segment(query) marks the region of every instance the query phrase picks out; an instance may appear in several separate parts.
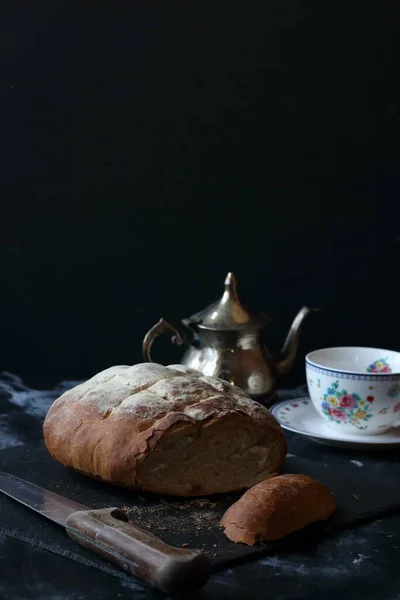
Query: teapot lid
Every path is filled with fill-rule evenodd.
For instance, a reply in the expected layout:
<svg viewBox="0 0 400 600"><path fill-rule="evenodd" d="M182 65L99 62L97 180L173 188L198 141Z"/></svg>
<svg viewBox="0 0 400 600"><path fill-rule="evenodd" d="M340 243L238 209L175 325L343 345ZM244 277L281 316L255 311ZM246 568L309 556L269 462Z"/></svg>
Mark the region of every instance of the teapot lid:
<svg viewBox="0 0 400 600"><path fill-rule="evenodd" d="M259 313L251 313L239 299L236 288L236 279L233 273L229 272L224 283L225 291L221 298L204 309L188 318L183 320L184 325L195 326L202 329L221 330L234 330L257 329L261 328L270 322L269 316Z"/></svg>

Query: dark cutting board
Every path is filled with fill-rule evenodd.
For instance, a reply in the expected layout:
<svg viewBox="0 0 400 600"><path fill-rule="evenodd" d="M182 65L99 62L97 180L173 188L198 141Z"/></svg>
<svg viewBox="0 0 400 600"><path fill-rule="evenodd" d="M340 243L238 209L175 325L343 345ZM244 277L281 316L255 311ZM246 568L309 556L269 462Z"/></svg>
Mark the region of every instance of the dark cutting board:
<svg viewBox="0 0 400 600"><path fill-rule="evenodd" d="M98 508L115 506L127 509L131 522L148 529L171 545L199 548L209 557L214 570L251 558L268 553L292 549L299 543L313 543L312 538L331 533L400 509L400 489L395 482L385 484L373 478L350 475L326 465L294 457L287 458L283 472L307 474L321 481L333 492L337 505L337 513L329 521L311 526L302 531L275 542L253 547L232 543L224 535L218 525L223 512L240 496L235 494L188 500L152 496L128 491L91 479L67 469L51 459L42 443L7 449L0 453L0 469L14 474L90 507ZM124 578L129 576L73 542L60 527L0 493L0 533L20 539L75 560Z"/></svg>

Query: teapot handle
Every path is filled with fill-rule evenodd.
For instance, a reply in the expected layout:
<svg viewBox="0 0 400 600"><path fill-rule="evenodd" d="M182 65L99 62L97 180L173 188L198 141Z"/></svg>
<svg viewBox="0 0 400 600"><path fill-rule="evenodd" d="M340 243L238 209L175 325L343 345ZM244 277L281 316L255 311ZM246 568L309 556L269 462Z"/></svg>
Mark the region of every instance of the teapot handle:
<svg viewBox="0 0 400 600"><path fill-rule="evenodd" d="M148 331L143 340L142 347L142 352L145 359L149 362L153 362L151 356L151 348L155 338L161 334L170 332L174 334L171 339L172 343L179 345L187 344L188 340L172 325L167 321L162 318Z"/></svg>

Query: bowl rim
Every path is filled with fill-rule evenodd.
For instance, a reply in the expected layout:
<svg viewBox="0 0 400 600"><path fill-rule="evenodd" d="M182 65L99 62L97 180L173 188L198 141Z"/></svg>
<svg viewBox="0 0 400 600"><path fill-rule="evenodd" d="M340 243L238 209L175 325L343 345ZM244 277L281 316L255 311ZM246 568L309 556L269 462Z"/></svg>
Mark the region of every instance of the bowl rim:
<svg viewBox="0 0 400 600"><path fill-rule="evenodd" d="M400 355L400 352L393 350L373 347L361 346L330 346L332 347L319 348L308 353L305 358L306 365L310 365L320 369L340 374L341 373L361 376L362 375L370 377L385 378L396 376L400 376L400 371L385 373L376 373L343 369L332 368L314 361L310 358L312 354L325 350L341 350L345 349L348 350L355 349L369 350L383 353L388 352Z"/></svg>

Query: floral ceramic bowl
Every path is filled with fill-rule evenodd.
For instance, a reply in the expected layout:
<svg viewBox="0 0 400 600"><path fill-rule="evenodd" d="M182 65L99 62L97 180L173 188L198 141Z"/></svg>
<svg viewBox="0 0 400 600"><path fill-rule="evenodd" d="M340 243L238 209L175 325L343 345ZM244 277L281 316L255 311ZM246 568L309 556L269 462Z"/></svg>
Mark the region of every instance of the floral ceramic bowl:
<svg viewBox="0 0 400 600"><path fill-rule="evenodd" d="M393 427L400 424L400 352L379 349L359 347L337 347L313 351L306 356L306 371L309 394L315 408L331 427L346 434L372 435L386 432Z"/></svg>

